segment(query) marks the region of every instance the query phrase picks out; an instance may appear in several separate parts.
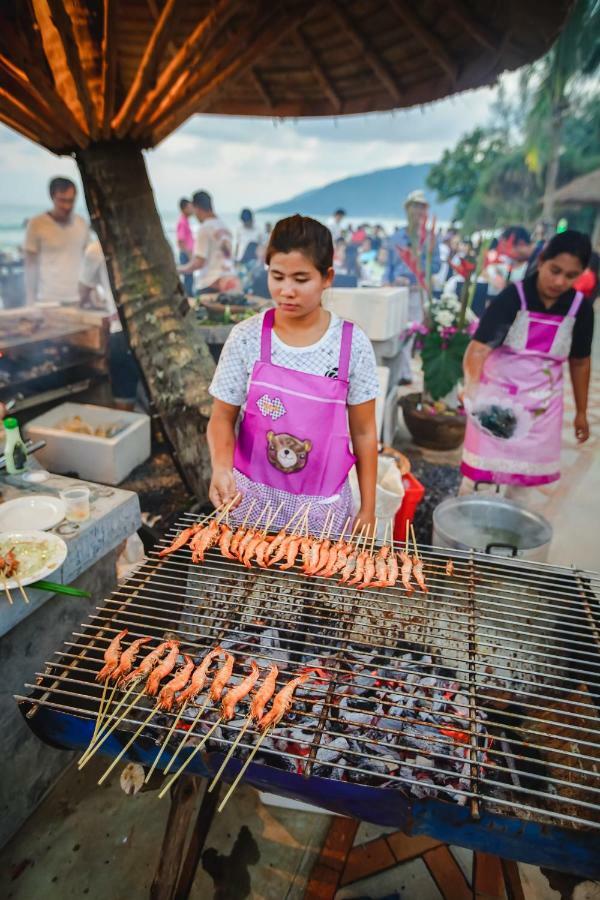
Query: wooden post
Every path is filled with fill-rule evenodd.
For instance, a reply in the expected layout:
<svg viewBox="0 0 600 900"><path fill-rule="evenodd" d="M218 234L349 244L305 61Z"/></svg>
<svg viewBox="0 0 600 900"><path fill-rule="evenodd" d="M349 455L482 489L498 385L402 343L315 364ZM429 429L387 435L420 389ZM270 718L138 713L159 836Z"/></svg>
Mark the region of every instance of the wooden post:
<svg viewBox="0 0 600 900"><path fill-rule="evenodd" d="M190 835L190 828L201 788L201 782L198 777L184 774L174 785L171 794L171 805L157 869L150 890L150 900L186 900L189 896L206 839L210 830L219 798L219 789L209 794L206 789L208 782L204 781L205 790Z"/></svg>
<svg viewBox="0 0 600 900"><path fill-rule="evenodd" d="M206 427L210 410L208 387L214 371L214 363L181 288L174 261L173 251L163 232L141 149L136 143L114 140L96 143L76 153L92 224L101 242L119 315L152 400L176 455L176 461L193 493L201 500L206 500L210 475L210 463L206 439Z"/></svg>

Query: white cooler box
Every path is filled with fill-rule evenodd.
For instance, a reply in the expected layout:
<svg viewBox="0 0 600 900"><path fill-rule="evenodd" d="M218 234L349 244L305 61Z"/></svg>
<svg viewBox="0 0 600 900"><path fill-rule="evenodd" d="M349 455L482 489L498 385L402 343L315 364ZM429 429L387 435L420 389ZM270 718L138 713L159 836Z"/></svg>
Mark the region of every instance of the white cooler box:
<svg viewBox="0 0 600 900"><path fill-rule="evenodd" d="M42 439L46 440L46 447L36 453L36 457L47 470L57 474L76 471L81 479L112 485L119 485L136 466L149 458L151 450L150 418L146 415L99 406L67 402L30 421L25 427L26 436L33 440ZM91 429L123 421L127 425L111 439L57 429L56 424L78 415Z"/></svg>
<svg viewBox="0 0 600 900"><path fill-rule="evenodd" d="M404 287L384 287L378 288L367 287L363 288L331 288L324 293L323 302L324 306L338 315L355 323L363 329L371 341L381 342L397 336L408 325L408 289Z"/></svg>

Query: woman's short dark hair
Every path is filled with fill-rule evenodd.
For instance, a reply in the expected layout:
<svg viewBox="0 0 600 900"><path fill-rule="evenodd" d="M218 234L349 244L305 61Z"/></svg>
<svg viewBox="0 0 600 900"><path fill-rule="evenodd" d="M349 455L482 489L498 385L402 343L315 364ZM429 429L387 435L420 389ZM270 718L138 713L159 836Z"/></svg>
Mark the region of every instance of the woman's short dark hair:
<svg viewBox="0 0 600 900"><path fill-rule="evenodd" d="M182 212L186 209L186 207L192 202L187 198L185 197L180 199L179 203L179 207Z"/></svg>
<svg viewBox="0 0 600 900"><path fill-rule="evenodd" d="M581 263L584 269L588 267L592 251L591 242L588 235L576 230L567 230L553 236L543 248L540 254L540 261L546 261L554 258L563 253L569 254L575 256Z"/></svg>
<svg viewBox="0 0 600 900"><path fill-rule="evenodd" d="M295 251L299 251L309 258L321 275L325 276L333 265L333 244L331 231L315 219L297 214L278 221L271 233L265 256L267 265L275 253L289 253Z"/></svg>

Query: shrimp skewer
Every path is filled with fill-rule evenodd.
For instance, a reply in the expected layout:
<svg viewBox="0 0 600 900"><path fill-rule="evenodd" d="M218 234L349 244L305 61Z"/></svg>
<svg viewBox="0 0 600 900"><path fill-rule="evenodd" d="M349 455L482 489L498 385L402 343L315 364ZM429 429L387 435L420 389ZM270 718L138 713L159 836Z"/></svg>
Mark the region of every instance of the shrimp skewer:
<svg viewBox="0 0 600 900"><path fill-rule="evenodd" d="M121 655L119 663L116 669L110 674L110 680L118 682L122 678L126 676L131 670L135 659L141 646L152 640L152 638L148 636L134 640L125 651Z"/></svg>
<svg viewBox="0 0 600 900"><path fill-rule="evenodd" d="M145 693L149 696L153 697L157 695L161 680L171 673L176 663L179 652L179 644L175 640L166 642L169 649L167 656L153 669L148 678L145 689Z"/></svg>
<svg viewBox="0 0 600 900"><path fill-rule="evenodd" d="M429 592L424 579L423 569L423 565L418 553L418 548L414 528L411 522L411 531L415 554L413 561L413 573L418 585L424 593Z"/></svg>
<svg viewBox="0 0 600 900"><path fill-rule="evenodd" d="M262 732L256 744L244 763L238 774L234 780L219 807L219 812L221 812L240 781L270 729L275 727L291 706L295 689L311 677L312 672L307 672L291 680L278 692L273 701L271 711L263 715L258 722L258 728Z"/></svg>
<svg viewBox="0 0 600 900"><path fill-rule="evenodd" d="M185 663L170 681L163 687L159 696L158 706L167 712L171 711L175 697L176 692L185 686L189 680L194 668L194 662L189 656L184 655ZM159 749L155 758L145 778L144 783L149 781L168 743L172 733L180 718L181 711L176 717L163 742Z"/></svg>
<svg viewBox="0 0 600 900"><path fill-rule="evenodd" d="M179 549L184 546L200 531L204 529L207 526L199 522L181 531L174 539L170 545L159 551L158 556L163 557L175 552Z"/></svg>
<svg viewBox="0 0 600 900"><path fill-rule="evenodd" d="M121 641L128 635L128 629L126 628L117 634L110 643L104 653L104 665L97 675L95 680L98 682L106 682L112 673L119 665L121 654Z"/></svg>
<svg viewBox="0 0 600 900"><path fill-rule="evenodd" d="M252 721L257 721L262 715L265 705L274 693L278 674L278 666L272 665L265 679L261 688L257 691L252 700L250 708L250 712L232 745L208 788L209 793L213 790L225 769L234 752Z"/></svg>

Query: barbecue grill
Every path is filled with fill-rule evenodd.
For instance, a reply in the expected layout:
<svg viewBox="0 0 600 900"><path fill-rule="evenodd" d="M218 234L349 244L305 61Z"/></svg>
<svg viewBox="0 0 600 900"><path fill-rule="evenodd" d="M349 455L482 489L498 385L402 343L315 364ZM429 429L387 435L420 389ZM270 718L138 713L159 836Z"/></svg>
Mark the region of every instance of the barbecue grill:
<svg viewBox="0 0 600 900"><path fill-rule="evenodd" d="M453 551L454 574L446 575L447 550L420 546L429 593L406 594L403 588L356 590L290 571L246 569L211 550L202 566L193 565L187 548L161 560L153 553L136 574L116 590L27 687L31 693L16 698L27 723L41 739L56 747L75 749L89 745L103 689L94 681L109 641L126 626L129 640L150 634L156 642L175 635L185 651L200 658L218 642L235 654L237 675L247 674L249 660L279 666L281 684L304 669L315 668L312 680L298 690L292 711L263 743L244 776L251 785L370 822L589 877L600 877L600 576L584 571ZM243 724L244 712L239 718L217 728L201 753L194 756L188 771L205 777L215 774ZM150 766L174 719L174 714L157 715L129 749L125 757ZM100 751L116 757L153 706L143 697L108 738ZM248 728L224 774L231 781L256 742L257 732ZM177 729L158 765L167 766L184 732ZM199 737L215 722L218 713L207 708L198 723ZM164 543L195 519L185 514ZM197 712L191 707L179 724L185 728Z"/></svg>

